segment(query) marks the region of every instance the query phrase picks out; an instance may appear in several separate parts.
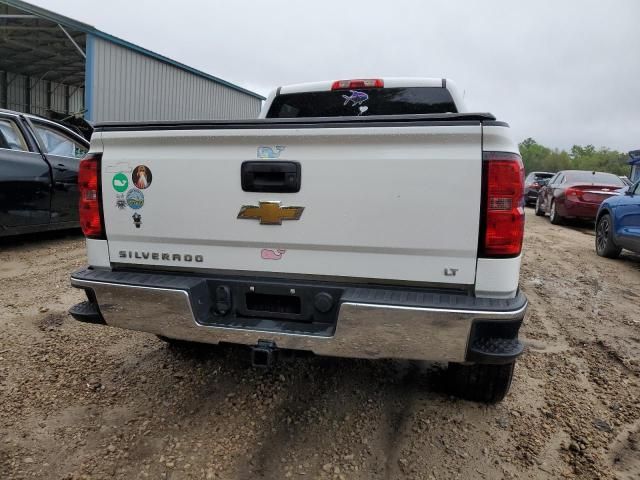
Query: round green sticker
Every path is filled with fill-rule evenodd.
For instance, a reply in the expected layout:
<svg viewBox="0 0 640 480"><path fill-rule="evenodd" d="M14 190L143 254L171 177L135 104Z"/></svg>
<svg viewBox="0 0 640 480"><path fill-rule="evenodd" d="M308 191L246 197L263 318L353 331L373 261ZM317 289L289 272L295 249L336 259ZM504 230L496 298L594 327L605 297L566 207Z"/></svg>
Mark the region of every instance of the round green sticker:
<svg viewBox="0 0 640 480"><path fill-rule="evenodd" d="M112 180L112 186L117 192L121 193L127 190L129 183L128 177L124 173L120 172L115 174Z"/></svg>

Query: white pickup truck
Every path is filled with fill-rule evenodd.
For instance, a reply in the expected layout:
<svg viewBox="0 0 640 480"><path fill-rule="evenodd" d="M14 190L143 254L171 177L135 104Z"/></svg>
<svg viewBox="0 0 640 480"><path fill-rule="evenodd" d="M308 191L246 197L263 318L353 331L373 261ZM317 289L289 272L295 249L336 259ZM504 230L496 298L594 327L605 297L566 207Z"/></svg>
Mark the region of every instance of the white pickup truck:
<svg viewBox="0 0 640 480"><path fill-rule="evenodd" d="M518 285L524 224L522 162L507 125L488 113L467 112L451 80L386 78L331 81L280 87L268 97L260 119L245 121L199 121L97 124L88 156L82 161L79 176L81 225L86 236L89 266L71 275L72 286L86 290L88 300L69 311L78 320L153 333L167 340L249 345L254 365L270 365L279 350L299 350L325 355L372 359L393 358L447 362L452 394L489 403L501 400L509 389L515 360L524 350L517 336L528 304Z"/></svg>

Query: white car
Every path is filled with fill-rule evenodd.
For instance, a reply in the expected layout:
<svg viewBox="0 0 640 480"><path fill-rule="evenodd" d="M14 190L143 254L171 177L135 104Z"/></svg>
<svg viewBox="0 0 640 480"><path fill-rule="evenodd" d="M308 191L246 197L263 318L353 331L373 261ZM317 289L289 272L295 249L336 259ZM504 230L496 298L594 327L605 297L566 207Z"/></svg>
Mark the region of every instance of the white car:
<svg viewBox="0 0 640 480"><path fill-rule="evenodd" d="M386 78L331 81L277 88L267 99L260 120L98 124L80 173L81 221L87 240L89 266L71 276L72 285L87 291L88 301L70 309L76 319L158 334L165 339L210 343L227 342L250 345L255 365L269 365L280 349L303 350L325 355L365 358L396 358L448 362L453 394L490 403L502 399L510 387L514 363L523 350L517 336L528 302L518 286L524 223L522 162L507 124L486 113L467 112L451 80Z"/></svg>

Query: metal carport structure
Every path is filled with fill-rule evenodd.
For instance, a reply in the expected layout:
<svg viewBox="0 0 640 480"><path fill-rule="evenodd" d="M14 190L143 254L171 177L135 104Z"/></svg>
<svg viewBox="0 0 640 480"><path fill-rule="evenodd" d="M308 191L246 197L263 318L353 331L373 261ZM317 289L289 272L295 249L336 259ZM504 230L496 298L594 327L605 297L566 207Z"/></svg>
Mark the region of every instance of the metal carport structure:
<svg viewBox="0 0 640 480"><path fill-rule="evenodd" d="M108 34L86 24L19 0L0 0L0 107L55 118L70 116L84 117L88 121L200 120L257 117L264 97L238 86Z"/></svg>

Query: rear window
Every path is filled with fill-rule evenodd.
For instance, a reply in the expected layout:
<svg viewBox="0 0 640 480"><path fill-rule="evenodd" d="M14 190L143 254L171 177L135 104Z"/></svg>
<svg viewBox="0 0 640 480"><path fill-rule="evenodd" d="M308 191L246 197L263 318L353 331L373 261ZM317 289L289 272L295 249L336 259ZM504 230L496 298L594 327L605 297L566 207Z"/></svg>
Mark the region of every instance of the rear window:
<svg viewBox="0 0 640 480"><path fill-rule="evenodd" d="M409 87L405 88L394 88L308 92L284 94L276 96L267 114L267 118L329 117L371 115L393 115L416 114L457 113L457 109L449 92L446 88L434 87Z"/></svg>
<svg viewBox="0 0 640 480"><path fill-rule="evenodd" d="M534 174L534 176L535 180L546 179L548 179L554 176L556 174L550 173L537 173L539 174Z"/></svg>
<svg viewBox="0 0 640 480"><path fill-rule="evenodd" d="M587 171L583 172L579 171L580 172L566 172L567 181L572 182L580 182L613 185L622 187L626 185L618 176L611 174L599 172L592 173Z"/></svg>

